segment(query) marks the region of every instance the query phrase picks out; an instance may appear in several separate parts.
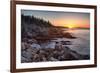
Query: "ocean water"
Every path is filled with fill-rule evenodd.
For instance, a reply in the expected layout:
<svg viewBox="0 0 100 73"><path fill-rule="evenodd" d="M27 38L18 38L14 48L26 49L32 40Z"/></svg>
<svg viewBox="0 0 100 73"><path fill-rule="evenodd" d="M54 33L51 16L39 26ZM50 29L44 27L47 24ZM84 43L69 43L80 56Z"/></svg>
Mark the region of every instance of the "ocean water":
<svg viewBox="0 0 100 73"><path fill-rule="evenodd" d="M89 55L90 53L90 30L88 29L76 29L70 30L70 29L66 31L72 34L72 35L76 37L76 39L70 39L71 42L72 40L72 45L69 46L71 49L76 51L81 54L85 54Z"/></svg>
<svg viewBox="0 0 100 73"><path fill-rule="evenodd" d="M71 41L71 45L65 45L67 46L72 50L76 51L81 54L86 55L90 55L90 33L89 29L67 29L63 32L68 32L77 38L73 39L63 38L57 38L56 42L57 41Z"/></svg>

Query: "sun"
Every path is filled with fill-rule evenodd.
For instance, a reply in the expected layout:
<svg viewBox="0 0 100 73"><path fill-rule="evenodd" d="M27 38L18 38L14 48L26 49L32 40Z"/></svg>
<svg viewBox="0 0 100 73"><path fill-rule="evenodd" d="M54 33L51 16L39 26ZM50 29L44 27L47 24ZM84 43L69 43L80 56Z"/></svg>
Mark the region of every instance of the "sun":
<svg viewBox="0 0 100 73"><path fill-rule="evenodd" d="M70 28L74 28L78 26L79 25L75 25L78 23L74 20L69 20L65 22L64 21L65 25L63 26Z"/></svg>
<svg viewBox="0 0 100 73"><path fill-rule="evenodd" d="M68 28L73 28L76 27L72 25L68 25Z"/></svg>
<svg viewBox="0 0 100 73"><path fill-rule="evenodd" d="M75 28L75 24L67 24L63 27L74 28Z"/></svg>

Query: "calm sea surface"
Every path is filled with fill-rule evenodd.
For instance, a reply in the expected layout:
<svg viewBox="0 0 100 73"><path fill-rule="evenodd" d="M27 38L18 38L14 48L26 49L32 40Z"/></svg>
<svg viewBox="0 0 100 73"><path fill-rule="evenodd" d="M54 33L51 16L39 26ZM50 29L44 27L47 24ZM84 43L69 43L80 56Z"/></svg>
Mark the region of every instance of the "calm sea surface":
<svg viewBox="0 0 100 73"><path fill-rule="evenodd" d="M72 50L76 50L76 51L82 54L88 54L89 56L90 52L90 33L89 29L75 29L71 30L68 30L66 31L70 33L74 36L78 38L74 39L71 39L72 43L73 44L69 46Z"/></svg>
<svg viewBox="0 0 100 73"><path fill-rule="evenodd" d="M65 45L71 48L69 49L71 49L78 52L78 53L86 55L90 55L90 33L89 29L65 29L64 31L65 33L68 32L77 38L75 39L61 38L57 38L56 41L71 41L71 45Z"/></svg>

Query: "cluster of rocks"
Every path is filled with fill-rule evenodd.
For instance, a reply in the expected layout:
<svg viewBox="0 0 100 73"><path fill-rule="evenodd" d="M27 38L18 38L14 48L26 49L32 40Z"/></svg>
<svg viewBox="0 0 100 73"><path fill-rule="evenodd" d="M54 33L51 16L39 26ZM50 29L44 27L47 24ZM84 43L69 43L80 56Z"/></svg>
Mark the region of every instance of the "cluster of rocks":
<svg viewBox="0 0 100 73"><path fill-rule="evenodd" d="M51 41L47 42L39 43L34 39L32 39L28 40L30 39L26 40L24 38L24 41L22 41L21 46L21 61L22 63L31 62L37 62L52 61L60 61L75 60L87 59L90 58L86 55L82 55L77 53L78 52L73 51L68 47L66 47L62 45L66 43L64 41L63 44L61 42L63 41L59 42L49 42Z"/></svg>

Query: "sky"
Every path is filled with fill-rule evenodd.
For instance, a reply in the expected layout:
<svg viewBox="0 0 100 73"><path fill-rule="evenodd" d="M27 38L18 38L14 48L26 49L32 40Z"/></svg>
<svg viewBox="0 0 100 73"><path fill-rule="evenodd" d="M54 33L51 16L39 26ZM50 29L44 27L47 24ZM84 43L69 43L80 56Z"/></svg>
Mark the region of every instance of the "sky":
<svg viewBox="0 0 100 73"><path fill-rule="evenodd" d="M60 12L56 11L46 11L32 10L21 10L21 14L25 15L34 16L38 18L41 18L47 21L49 21L55 26L60 26L72 28L79 27L85 28L89 28L90 26L90 13L84 13L80 12L82 13L76 12L64 12L58 11Z"/></svg>

